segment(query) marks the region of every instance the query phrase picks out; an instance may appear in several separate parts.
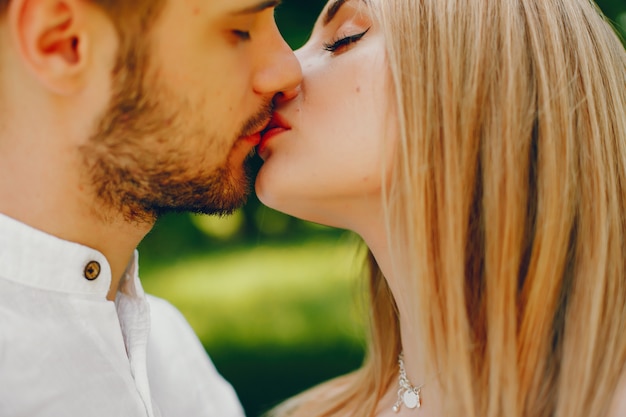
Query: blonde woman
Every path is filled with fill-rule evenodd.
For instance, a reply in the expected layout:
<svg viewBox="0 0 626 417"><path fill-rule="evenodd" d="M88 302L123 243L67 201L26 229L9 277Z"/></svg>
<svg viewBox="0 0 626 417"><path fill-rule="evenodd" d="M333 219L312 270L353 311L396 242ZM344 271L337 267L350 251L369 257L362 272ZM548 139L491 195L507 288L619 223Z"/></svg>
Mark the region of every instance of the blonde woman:
<svg viewBox="0 0 626 417"><path fill-rule="evenodd" d="M625 416L626 378L626 51L617 36L590 0L331 0L321 15L307 44L297 52L305 76L298 97L282 101L257 150L265 161L256 182L257 194L266 205L304 219L358 232L371 250L371 336L366 361L360 370L313 389L275 411L276 416L337 417L341 416L568 417Z"/></svg>

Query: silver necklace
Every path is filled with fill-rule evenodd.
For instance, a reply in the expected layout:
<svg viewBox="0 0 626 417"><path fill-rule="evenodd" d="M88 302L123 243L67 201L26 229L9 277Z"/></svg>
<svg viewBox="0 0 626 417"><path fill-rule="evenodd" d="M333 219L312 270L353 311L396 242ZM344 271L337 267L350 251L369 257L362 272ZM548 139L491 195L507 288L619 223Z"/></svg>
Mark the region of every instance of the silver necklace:
<svg viewBox="0 0 626 417"><path fill-rule="evenodd" d="M403 360L404 358L403 353L401 353L398 358L399 370L399 387L397 400L392 409L395 413L399 412L402 405L403 404L410 409L420 408L422 403L421 396L421 390L424 384L417 387L412 385L407 376Z"/></svg>

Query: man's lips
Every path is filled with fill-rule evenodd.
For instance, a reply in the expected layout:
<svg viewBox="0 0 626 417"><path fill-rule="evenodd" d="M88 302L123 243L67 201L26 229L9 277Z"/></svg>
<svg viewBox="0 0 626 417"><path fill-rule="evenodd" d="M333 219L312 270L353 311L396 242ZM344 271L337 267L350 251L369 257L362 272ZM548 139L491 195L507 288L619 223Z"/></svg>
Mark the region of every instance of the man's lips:
<svg viewBox="0 0 626 417"><path fill-rule="evenodd" d="M260 143L262 136L263 132L267 129L271 122L271 120L267 120L264 124L262 128L261 128L257 131L256 132L246 136L241 136L240 140L248 143L252 145L252 146L256 146Z"/></svg>
<svg viewBox="0 0 626 417"><path fill-rule="evenodd" d="M281 133L290 130L291 126L277 113L273 113L272 118L266 128L262 130L261 134L261 138L259 143L257 147L257 152L260 156L264 156L263 155L268 143L272 138Z"/></svg>

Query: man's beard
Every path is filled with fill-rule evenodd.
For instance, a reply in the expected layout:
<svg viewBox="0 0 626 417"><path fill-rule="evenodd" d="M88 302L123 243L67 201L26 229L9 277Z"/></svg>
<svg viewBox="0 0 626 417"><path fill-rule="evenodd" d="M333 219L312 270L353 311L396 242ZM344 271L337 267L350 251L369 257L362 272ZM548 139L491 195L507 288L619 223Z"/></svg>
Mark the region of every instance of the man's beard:
<svg viewBox="0 0 626 417"><path fill-rule="evenodd" d="M223 147L232 145L236 139L225 141L205 129L210 123L198 115L199 108L158 86L156 81L149 85L144 82L147 65L145 57L133 50L115 70L112 101L106 113L101 119L95 133L81 150L92 186L103 209L98 211L105 217L121 215L129 222L153 222L162 215L171 212L192 212L206 214L226 215L243 205L252 188L252 173L251 154L246 160L243 167L230 167L227 160L230 150ZM237 138L247 136L259 130L271 116L272 106L270 102L247 121L237 133ZM196 150L182 149L186 140L207 146ZM213 154L226 155L223 161L209 160ZM187 123L186 114L192 122ZM234 168L242 172L231 172Z"/></svg>

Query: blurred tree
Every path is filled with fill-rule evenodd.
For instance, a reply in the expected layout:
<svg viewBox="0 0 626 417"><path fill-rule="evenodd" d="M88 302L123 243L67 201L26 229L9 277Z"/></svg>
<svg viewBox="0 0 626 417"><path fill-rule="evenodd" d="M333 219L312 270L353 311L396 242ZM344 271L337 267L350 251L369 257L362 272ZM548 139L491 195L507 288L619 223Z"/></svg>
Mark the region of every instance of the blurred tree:
<svg viewBox="0 0 626 417"><path fill-rule="evenodd" d="M597 0L596 2L600 8L614 25L621 33L623 41L626 37L626 1L622 0Z"/></svg>
<svg viewBox="0 0 626 417"><path fill-rule="evenodd" d="M326 2L325 0L286 0L276 11L276 19L280 29L285 38L292 48L296 49L302 45L307 39L310 34L314 23Z"/></svg>

